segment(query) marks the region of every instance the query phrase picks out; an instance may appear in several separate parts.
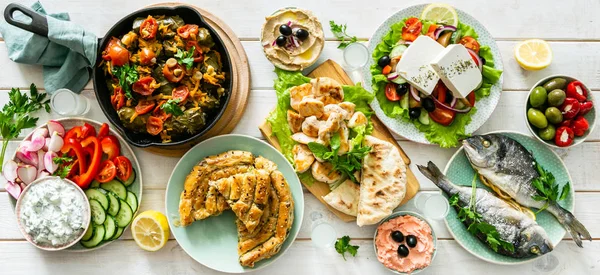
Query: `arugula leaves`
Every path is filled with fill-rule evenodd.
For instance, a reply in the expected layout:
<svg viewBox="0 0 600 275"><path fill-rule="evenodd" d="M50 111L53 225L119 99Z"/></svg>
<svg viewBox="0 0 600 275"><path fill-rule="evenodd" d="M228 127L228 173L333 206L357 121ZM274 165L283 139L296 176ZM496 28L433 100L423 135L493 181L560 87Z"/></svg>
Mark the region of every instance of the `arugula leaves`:
<svg viewBox="0 0 600 275"><path fill-rule="evenodd" d="M350 151L338 156L338 152L341 144L341 139L339 134L335 133L330 140L331 149L324 145L316 142L307 143L309 148L317 158L330 162L333 166L333 170L338 171L353 181L358 183L358 181L354 175L354 172L361 169L361 162L367 153L371 151L371 147L359 145L352 147Z"/></svg>
<svg viewBox="0 0 600 275"><path fill-rule="evenodd" d="M112 70L114 76L118 79L119 85L122 89L126 97L129 99L133 98L131 91L131 86L138 80L139 76L137 70L137 65L132 65L126 64L122 66L114 66Z"/></svg>
<svg viewBox="0 0 600 275"><path fill-rule="evenodd" d="M336 36L336 38L341 40L340 44L338 47L339 49L343 49L345 48L352 43L358 42L358 38L356 36L352 36L352 37L346 33L347 24L339 24L341 25L336 24L332 19L330 22L329 20L330 28L331 32Z"/></svg>
<svg viewBox="0 0 600 275"><path fill-rule="evenodd" d="M355 257L359 248L359 246L350 245L350 237L348 236L343 236L343 237L337 240L335 244L335 248L337 252L343 256L344 260L346 260L345 256L345 252L351 253L350 254L354 257Z"/></svg>
<svg viewBox="0 0 600 275"><path fill-rule="evenodd" d="M177 53L173 56L177 59L179 64L184 65L185 65L188 70L192 68L194 62L194 58L193 56L195 49L194 45L187 51L182 51L182 50L178 48Z"/></svg>
<svg viewBox="0 0 600 275"><path fill-rule="evenodd" d="M38 91L36 86L32 83L30 86L30 95L23 93L17 88L12 88L9 94L9 102L3 106L2 111L0 111L0 133L2 136L2 150L0 154L0 171L1 173L4 158L8 143L12 139L18 137L22 129L32 128L35 127L39 117L30 117L29 114L37 111L43 108L46 112L50 112L49 100L45 100L47 94L40 94Z"/></svg>
<svg viewBox="0 0 600 275"><path fill-rule="evenodd" d="M179 116L184 114L184 113L178 105L178 103L181 101L178 99L169 99L168 101L163 104L162 104L160 108L165 111L165 113L171 114L175 116Z"/></svg>
<svg viewBox="0 0 600 275"><path fill-rule="evenodd" d="M540 176L532 181L532 183L537 190L539 195L534 195L532 198L537 201L546 201L545 205L535 213L538 213L546 209L550 204L563 200L567 197L570 191L570 185L567 181L559 193L559 186L555 183L555 178L552 173L546 170L537 163L536 164L536 169Z"/></svg>
<svg viewBox="0 0 600 275"><path fill-rule="evenodd" d="M64 157L54 157L53 160L54 163L58 164L58 168L57 169L53 174L53 176L58 176L62 178L66 178L70 172L72 168L73 164L67 165L65 164L69 163L73 163L73 158L66 156L62 156Z"/></svg>

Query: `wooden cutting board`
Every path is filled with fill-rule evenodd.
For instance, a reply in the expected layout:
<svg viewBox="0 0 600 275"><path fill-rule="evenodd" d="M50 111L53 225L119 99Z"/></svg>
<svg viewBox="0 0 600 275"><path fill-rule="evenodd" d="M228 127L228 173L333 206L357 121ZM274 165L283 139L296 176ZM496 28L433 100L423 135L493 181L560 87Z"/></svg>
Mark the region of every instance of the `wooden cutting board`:
<svg viewBox="0 0 600 275"><path fill-rule="evenodd" d="M402 205L415 196L419 189L419 183L415 176L409 167L410 159L398 144L393 136L381 121L374 115L371 118L374 129L371 135L394 144L398 148L403 160L407 166L407 184L405 197L400 205ZM320 77L329 77L338 81L344 85L354 85L354 83L342 68L337 63L332 60L327 60L312 71L308 76L313 78ZM303 182L303 185L320 201L324 204L335 214L342 220L347 222L356 220L356 217L345 214L329 206L321 197L324 196L330 192L328 184L316 181L310 185ZM280 151L280 147L277 138L272 133L270 125L266 120L259 127L265 139Z"/></svg>

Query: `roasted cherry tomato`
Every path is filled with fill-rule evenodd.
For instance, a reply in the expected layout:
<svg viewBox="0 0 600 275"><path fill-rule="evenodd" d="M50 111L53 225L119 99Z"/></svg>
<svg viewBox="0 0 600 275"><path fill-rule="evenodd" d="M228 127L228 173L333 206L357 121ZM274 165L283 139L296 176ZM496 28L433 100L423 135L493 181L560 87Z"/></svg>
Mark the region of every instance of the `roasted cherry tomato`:
<svg viewBox="0 0 600 275"><path fill-rule="evenodd" d="M144 20L140 26L139 33L140 31L140 38L147 40L149 40L155 38L158 28L158 24L156 20L152 16L148 16L148 18Z"/></svg>
<svg viewBox="0 0 600 275"><path fill-rule="evenodd" d="M123 182L128 180L132 173L132 166L130 161L127 157L123 156L118 156L113 160L116 166L116 177Z"/></svg>
<svg viewBox="0 0 600 275"><path fill-rule="evenodd" d="M475 104L476 98L475 93L474 91L469 94L468 95L466 99L467 99L471 107L473 107Z"/></svg>
<svg viewBox="0 0 600 275"><path fill-rule="evenodd" d="M573 120L570 126L574 133L574 135L580 137L584 135L585 133L589 128L589 123L586 118L582 116L579 116Z"/></svg>
<svg viewBox="0 0 600 275"><path fill-rule="evenodd" d="M405 26L402 29L402 39L406 41L413 41L420 35L422 28L422 24L421 22L418 18L414 17L410 17L412 18L408 18L405 22Z"/></svg>
<svg viewBox="0 0 600 275"><path fill-rule="evenodd" d="M401 98L402 97L398 95L397 90L397 85L394 83L387 83L385 87L385 94L387 99L391 101L399 101Z"/></svg>
<svg viewBox="0 0 600 275"><path fill-rule="evenodd" d="M148 119L146 124L147 132L152 135L157 135L161 133L163 129L163 121L159 118L152 116L151 115Z"/></svg>
<svg viewBox="0 0 600 275"><path fill-rule="evenodd" d="M163 74L168 81L173 82L178 82L182 80L184 76L185 75L183 66L179 64L177 64L171 68L170 68L165 64L163 68ZM177 76L176 73L179 72Z"/></svg>
<svg viewBox="0 0 600 275"><path fill-rule="evenodd" d="M592 108L593 107L593 103L590 101L585 102L580 104L580 108L579 115L583 116L589 112Z"/></svg>
<svg viewBox="0 0 600 275"><path fill-rule="evenodd" d="M580 109L580 104L578 100L574 98L571 98L567 97L559 108L561 111L563 115L563 119L571 119L575 117L579 113Z"/></svg>
<svg viewBox="0 0 600 275"><path fill-rule="evenodd" d="M96 180L101 183L104 183L110 181L114 179L116 175L116 167L114 163L110 160L104 160L100 165L100 169L99 173L95 176L95 180Z"/></svg>
<svg viewBox="0 0 600 275"><path fill-rule="evenodd" d="M140 115L142 115L152 111L156 105L153 100L139 100L138 103L135 108L135 112Z"/></svg>
<svg viewBox="0 0 600 275"><path fill-rule="evenodd" d="M453 121L455 117L456 113L454 111L448 110L441 106L439 103L435 102L435 104L436 108L431 112L429 112L429 115L432 120L442 125L446 126L450 125Z"/></svg>
<svg viewBox="0 0 600 275"><path fill-rule="evenodd" d="M470 36L465 36L458 42L461 44L477 53L479 53L480 48L480 44L477 41L477 40Z"/></svg>
<svg viewBox="0 0 600 275"><path fill-rule="evenodd" d="M162 100L154 109L152 113L152 116L156 117L164 121L166 121L169 117L173 116L171 114L167 114L164 110L160 108L165 102L166 104L166 100Z"/></svg>
<svg viewBox="0 0 600 275"><path fill-rule="evenodd" d="M107 135L102 138L100 142L103 153L105 153L106 154L108 159L112 159L119 155L120 155L120 145L118 140L115 136L111 135Z"/></svg>
<svg viewBox="0 0 600 275"><path fill-rule="evenodd" d="M587 91L583 85L580 81L574 81L569 83L566 89L566 96L569 97L574 98L581 102L585 102L587 99Z"/></svg>
<svg viewBox="0 0 600 275"><path fill-rule="evenodd" d="M109 134L109 127L107 123L102 123L102 124L98 132L98 136L97 136L100 141L104 136L105 136Z"/></svg>
<svg viewBox="0 0 600 275"><path fill-rule="evenodd" d="M435 35L435 30L436 30L438 26L435 24L431 24L429 27L426 35L435 40L436 40Z"/></svg>
<svg viewBox="0 0 600 275"><path fill-rule="evenodd" d="M156 55L155 52L148 48L142 48L139 53L139 60L141 65L149 65L155 63L156 59L155 60Z"/></svg>
<svg viewBox="0 0 600 275"><path fill-rule="evenodd" d="M566 126L560 126L556 131L555 140L555 144L560 147L564 147L568 146L572 144L574 139L574 133L572 129Z"/></svg>
<svg viewBox="0 0 600 275"><path fill-rule="evenodd" d="M177 29L177 34L181 37L185 39L187 39L191 37L193 39L195 39L199 31L199 29L198 25L192 24L187 24L183 26L182 26Z"/></svg>
<svg viewBox="0 0 600 275"><path fill-rule="evenodd" d="M124 93L121 87L116 87L114 90L113 94L111 96L111 103L115 109L116 110L118 110L125 106L126 100L125 94Z"/></svg>
<svg viewBox="0 0 600 275"><path fill-rule="evenodd" d="M172 90L172 99L175 100L179 100L180 103L185 101L188 97L190 93L189 94L189 89L185 86L180 86Z"/></svg>
<svg viewBox="0 0 600 275"><path fill-rule="evenodd" d="M132 90L137 93L144 96L148 96L152 94L153 93L155 89L153 86L156 82L153 77L149 76L146 76L141 78L132 85Z"/></svg>
<svg viewBox="0 0 600 275"><path fill-rule="evenodd" d="M193 46L194 47L193 58L194 58L194 62L202 62L204 58L203 52L201 48L198 44L198 42L194 40L189 40L191 41L187 41L186 46L186 50L190 50Z"/></svg>
<svg viewBox="0 0 600 275"><path fill-rule="evenodd" d="M120 44L119 39L115 37L112 37L108 44L103 52L102 58L105 60L111 61L113 66L122 66L128 63L130 54L128 50Z"/></svg>

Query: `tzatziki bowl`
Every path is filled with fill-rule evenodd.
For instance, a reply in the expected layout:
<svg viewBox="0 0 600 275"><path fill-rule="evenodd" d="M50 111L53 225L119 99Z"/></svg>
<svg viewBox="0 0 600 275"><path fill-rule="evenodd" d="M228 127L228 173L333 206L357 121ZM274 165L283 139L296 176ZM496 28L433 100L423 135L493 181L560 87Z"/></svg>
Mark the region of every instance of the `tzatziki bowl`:
<svg viewBox="0 0 600 275"><path fill-rule="evenodd" d="M84 192L73 181L52 176L37 179L28 185L23 191L16 203L16 215L19 228L26 240L37 248L48 251L56 251L65 249L74 245L82 238L90 223L91 212L88 199Z"/></svg>

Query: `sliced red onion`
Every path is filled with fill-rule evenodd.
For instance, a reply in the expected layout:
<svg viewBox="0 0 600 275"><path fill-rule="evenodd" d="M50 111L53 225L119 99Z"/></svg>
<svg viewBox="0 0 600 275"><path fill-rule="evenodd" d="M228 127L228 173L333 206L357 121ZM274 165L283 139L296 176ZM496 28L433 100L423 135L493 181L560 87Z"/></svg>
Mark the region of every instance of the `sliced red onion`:
<svg viewBox="0 0 600 275"><path fill-rule="evenodd" d="M451 31L453 32L457 30L457 28L449 25L450 26L441 26L436 29L434 33L435 40L437 40L441 35L444 31Z"/></svg>
<svg viewBox="0 0 600 275"><path fill-rule="evenodd" d="M293 43L295 46L296 47L300 47L300 45L297 38L294 36L292 36L291 39Z"/></svg>
<svg viewBox="0 0 600 275"><path fill-rule="evenodd" d="M39 150L37 153L38 157L38 161L37 170L40 171L45 170L44 156L46 152L42 150Z"/></svg>
<svg viewBox="0 0 600 275"><path fill-rule="evenodd" d="M57 152L61 149L64 144L64 141L62 137L57 134L59 133L54 132L51 137L48 146L48 151Z"/></svg>
<svg viewBox="0 0 600 275"><path fill-rule="evenodd" d="M6 180L10 182L14 182L17 177L17 172L18 164L14 161L12 160L8 160L4 163L2 172Z"/></svg>
<svg viewBox="0 0 600 275"><path fill-rule="evenodd" d="M450 105L453 109L455 107L457 102L457 98L455 97L454 96L451 102Z"/></svg>
<svg viewBox="0 0 600 275"><path fill-rule="evenodd" d="M466 113L470 111L471 109L470 105L469 107L468 105L467 108L463 109L457 109L447 105L439 101L436 97L432 96L431 98L438 104L442 107L448 110L450 110L459 113Z"/></svg>
<svg viewBox="0 0 600 275"><path fill-rule="evenodd" d="M38 157L37 152L28 151L23 147L20 146L17 150L16 155L17 158L21 161L26 164L32 165L37 167L38 161Z"/></svg>
<svg viewBox="0 0 600 275"><path fill-rule="evenodd" d="M393 73L389 73L387 76L387 80L393 80L399 77L399 74L396 72L391 72Z"/></svg>
<svg viewBox="0 0 600 275"><path fill-rule="evenodd" d="M18 199L22 191L21 187L19 184L11 182L6 182L5 187L6 190L13 198Z"/></svg>
<svg viewBox="0 0 600 275"><path fill-rule="evenodd" d="M276 40L274 40L271 45L271 46L275 46L276 44Z"/></svg>
<svg viewBox="0 0 600 275"><path fill-rule="evenodd" d="M63 125L59 122L55 120L49 120L47 124L47 126L50 136L53 132L57 132L60 136L64 136L65 132L65 129Z"/></svg>
<svg viewBox="0 0 600 275"><path fill-rule="evenodd" d="M46 170L50 173L54 173L58 167L58 163L57 165L53 160L55 157L59 157L58 156L55 152L49 151L50 152L46 152L44 156L44 163Z"/></svg>
<svg viewBox="0 0 600 275"><path fill-rule="evenodd" d="M30 184L32 182L36 179L37 175L37 171L36 167L29 165L24 165L17 168L17 175L19 179L20 180L26 185Z"/></svg>
<svg viewBox="0 0 600 275"><path fill-rule="evenodd" d="M480 71L481 73L482 71L483 61L481 57L473 50L468 48L466 48L470 53L478 59L478 64L477 64Z"/></svg>
<svg viewBox="0 0 600 275"><path fill-rule="evenodd" d="M287 25L290 26L292 25L292 22L290 21L288 21Z"/></svg>
<svg viewBox="0 0 600 275"><path fill-rule="evenodd" d="M418 93L419 93L416 88L415 89L412 85L408 85L410 86L409 90L410 88L410 94L412 95L413 99L414 99L418 102L422 101L421 100L421 99Z"/></svg>

